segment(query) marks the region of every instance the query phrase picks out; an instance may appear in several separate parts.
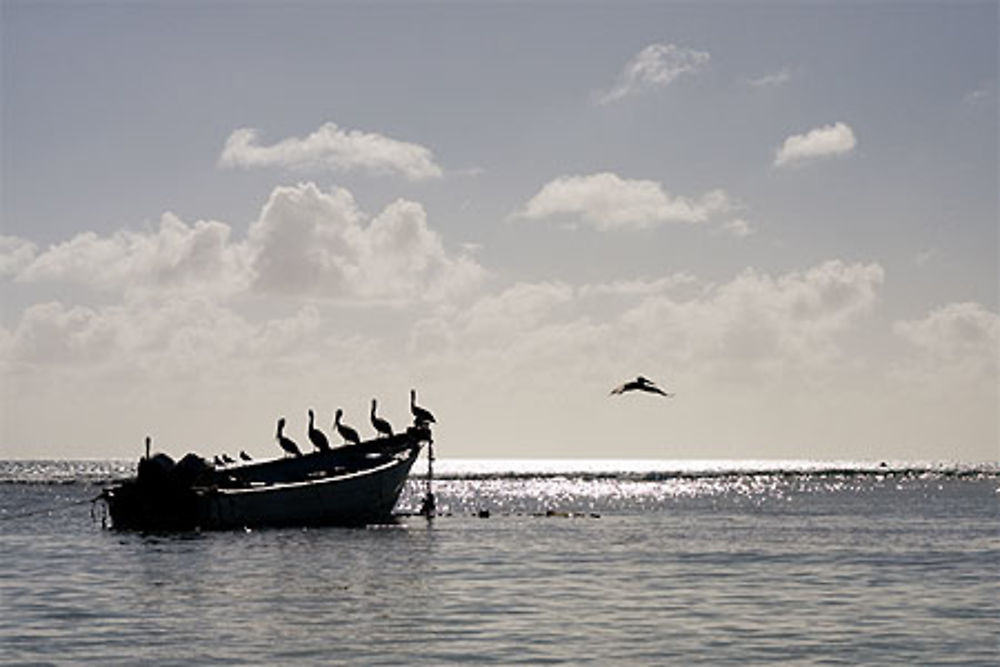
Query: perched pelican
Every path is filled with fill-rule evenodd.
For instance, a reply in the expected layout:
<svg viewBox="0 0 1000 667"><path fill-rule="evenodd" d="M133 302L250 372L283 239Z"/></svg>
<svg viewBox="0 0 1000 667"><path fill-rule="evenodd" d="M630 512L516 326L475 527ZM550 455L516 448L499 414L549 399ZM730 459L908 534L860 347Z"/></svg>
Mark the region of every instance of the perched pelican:
<svg viewBox="0 0 1000 667"><path fill-rule="evenodd" d="M344 412L339 408L336 410L334 426L345 442L349 441L355 444L360 444L360 438L356 430L346 425L339 423Z"/></svg>
<svg viewBox="0 0 1000 667"><path fill-rule="evenodd" d="M235 459L234 459L224 452L221 456L223 462L228 465L236 463Z"/></svg>
<svg viewBox="0 0 1000 667"><path fill-rule="evenodd" d="M243 450L242 449L239 453L239 455L240 459L244 461L253 461L252 457Z"/></svg>
<svg viewBox="0 0 1000 667"><path fill-rule="evenodd" d="M218 455L214 455L213 462L215 466L222 467L226 464L225 463Z"/></svg>
<svg viewBox="0 0 1000 667"><path fill-rule="evenodd" d="M283 429L285 425L285 420L283 417L278 420L276 438L280 447L287 453L296 456L301 456L302 454L297 444L289 438L283 435Z"/></svg>
<svg viewBox="0 0 1000 667"><path fill-rule="evenodd" d="M635 380L627 382L611 390L610 395L619 395L629 391L641 391L658 394L667 397L673 397L674 394L668 393L657 387L655 383L642 376L638 376Z"/></svg>
<svg viewBox="0 0 1000 667"><path fill-rule="evenodd" d="M312 409L308 409L308 414L309 418L308 433L309 438L313 445L320 451L326 451L330 449L330 446L327 438L325 434L314 426L314 414Z"/></svg>
<svg viewBox="0 0 1000 667"><path fill-rule="evenodd" d="M376 411L377 404L376 399L372 399L370 418L372 425L379 434L386 436L393 436L393 430L391 424L386 420L377 416Z"/></svg>
<svg viewBox="0 0 1000 667"><path fill-rule="evenodd" d="M411 388L410 397L410 404L411 412L414 417L414 423L419 426L437 422L431 412L415 404L416 398L416 391Z"/></svg>

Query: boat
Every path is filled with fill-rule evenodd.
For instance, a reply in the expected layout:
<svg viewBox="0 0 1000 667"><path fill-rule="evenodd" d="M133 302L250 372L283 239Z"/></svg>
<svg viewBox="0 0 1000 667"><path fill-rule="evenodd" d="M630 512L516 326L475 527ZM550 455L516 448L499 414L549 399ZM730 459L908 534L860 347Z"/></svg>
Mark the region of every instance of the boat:
<svg viewBox="0 0 1000 667"><path fill-rule="evenodd" d="M218 467L192 452L176 463L166 454L145 455L139 462L136 476L104 489L98 498L106 504L112 529L151 531L224 530L228 529L295 526L366 525L392 522L394 509L412 467L424 445L433 446L429 426L420 423L398 434L297 456ZM429 489L425 507L433 507L433 497Z"/></svg>

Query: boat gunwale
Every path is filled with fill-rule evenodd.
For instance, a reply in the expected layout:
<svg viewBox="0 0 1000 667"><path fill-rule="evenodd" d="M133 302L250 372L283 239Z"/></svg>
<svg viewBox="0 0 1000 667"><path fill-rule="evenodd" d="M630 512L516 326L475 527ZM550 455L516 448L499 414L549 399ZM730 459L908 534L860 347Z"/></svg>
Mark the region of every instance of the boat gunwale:
<svg viewBox="0 0 1000 667"><path fill-rule="evenodd" d="M206 494L216 493L224 495L233 495L250 493L271 492L300 487L309 487L344 481L374 474L405 463L419 455L419 451L422 447L419 443L410 447L410 451L404 459L395 455L389 460L373 467L326 477L288 482L277 482L263 483L255 486L239 487L195 487L196 492L200 491Z"/></svg>

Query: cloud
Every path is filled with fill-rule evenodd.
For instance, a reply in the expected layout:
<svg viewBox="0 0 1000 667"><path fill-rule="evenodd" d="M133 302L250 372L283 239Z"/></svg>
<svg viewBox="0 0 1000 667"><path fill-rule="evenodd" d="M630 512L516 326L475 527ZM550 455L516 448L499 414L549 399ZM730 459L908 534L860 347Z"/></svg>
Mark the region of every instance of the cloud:
<svg viewBox="0 0 1000 667"><path fill-rule="evenodd" d="M199 374L213 368L265 358L272 360L297 349L318 332L320 320L316 307L308 304L290 316L255 323L211 299L183 296L166 296L162 298L127 299L119 304L95 307L50 302L28 306L10 335L4 356L8 364L29 364L34 367L71 368L77 366L104 367L115 373L170 376L180 373Z"/></svg>
<svg viewBox="0 0 1000 667"><path fill-rule="evenodd" d="M637 94L652 89L666 87L683 74L695 73L706 66L710 60L710 53L681 47L671 44L655 43L646 47L630 60L619 75L616 84L608 91L595 93L595 101L599 104L609 104L620 100L630 95Z"/></svg>
<svg viewBox="0 0 1000 667"><path fill-rule="evenodd" d="M324 193L313 182L275 188L244 240L233 240L230 226L217 221L186 223L171 213L164 214L157 229L143 231L123 230L106 237L89 231L38 253L29 242L7 236L0 244L0 264L20 282L54 281L128 294L139 291L225 298L247 293L339 299L355 302L438 301L474 288L486 273L469 253L448 254L439 235L430 227L422 205L400 199L369 220L348 190L339 187Z"/></svg>
<svg viewBox="0 0 1000 667"><path fill-rule="evenodd" d="M775 72L765 74L759 77L746 79L746 83L751 86L757 88L764 88L779 87L787 83L791 78L791 70L786 66Z"/></svg>
<svg viewBox="0 0 1000 667"><path fill-rule="evenodd" d="M494 295L485 295L466 310L425 321L415 328L414 349L422 344L434 348L423 350L445 365L466 363L465 372L495 378L511 374L505 381L522 387L557 377L567 385L588 375L613 376L623 368L646 368L651 360L678 373L741 382L761 382L820 377L844 367L841 337L872 309L885 276L881 265L832 260L807 269L774 276L751 268L722 284L693 285L695 278L680 274L649 281L619 281L575 287L561 282L520 283Z"/></svg>
<svg viewBox="0 0 1000 667"><path fill-rule="evenodd" d="M543 186L515 216L535 220L565 215L580 219L598 230L607 231L622 229L643 229L670 223L705 223L712 215L733 209L733 205L726 193L720 189L710 191L698 198L672 197L656 181L624 179L610 171L590 175L558 177Z"/></svg>
<svg viewBox="0 0 1000 667"><path fill-rule="evenodd" d="M0 235L0 278L8 276L16 276L27 266L31 264L37 253L37 246L30 241L16 237Z"/></svg>
<svg viewBox="0 0 1000 667"><path fill-rule="evenodd" d="M425 210L415 201L397 200L368 222L349 191L340 187L324 193L312 182L297 185L276 188L263 208L260 219L251 226L248 237L248 251L254 276L253 288L262 292L318 296L351 300L438 300L472 289L485 276L485 270L469 255L449 256L438 234L429 227Z"/></svg>
<svg viewBox="0 0 1000 667"><path fill-rule="evenodd" d="M150 288L169 290L195 290L228 293L241 290L246 282L245 263L241 248L231 243L229 226L220 222L201 220L189 226L172 213L162 215L159 228L152 231L119 231L108 237L102 237L93 232L86 232L37 254L17 275L17 280L24 282L63 281L101 289Z"/></svg>
<svg viewBox="0 0 1000 667"><path fill-rule="evenodd" d="M740 218L736 218L727 222L722 225L721 230L726 233L736 238L743 239L756 233L756 228L750 223L744 219Z"/></svg>
<svg viewBox="0 0 1000 667"><path fill-rule="evenodd" d="M848 154L854 149L857 143L853 130L846 123L838 122L834 124L814 129L805 134L789 136L775 153L774 166L795 165L817 159Z"/></svg>
<svg viewBox="0 0 1000 667"><path fill-rule="evenodd" d="M442 177L442 168L436 164L431 150L418 144L398 140L379 134L354 130L346 131L329 121L305 138L290 137L269 146L259 144L259 131L248 128L237 129L229 136L219 159L220 166L249 168L260 167L277 167L306 171L325 170L348 171L358 169L378 174L396 173L415 181Z"/></svg>
<svg viewBox="0 0 1000 667"><path fill-rule="evenodd" d="M932 311L920 320L898 321L893 325L894 333L909 344L916 355L897 369L899 376L908 381L932 387L952 387L957 382L971 383L986 380L995 392L997 377L1000 372L1000 315L975 302L950 303Z"/></svg>

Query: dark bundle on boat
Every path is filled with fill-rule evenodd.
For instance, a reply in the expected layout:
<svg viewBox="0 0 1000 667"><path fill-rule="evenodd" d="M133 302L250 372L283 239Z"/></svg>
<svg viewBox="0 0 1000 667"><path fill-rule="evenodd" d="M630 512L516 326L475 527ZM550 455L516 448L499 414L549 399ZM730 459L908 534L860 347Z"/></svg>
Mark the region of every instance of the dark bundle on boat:
<svg viewBox="0 0 1000 667"><path fill-rule="evenodd" d="M176 463L166 454L160 453L140 459L136 477L104 490L101 497L107 504L113 527L123 529L160 530L222 529L264 526L354 525L385 522L390 519L409 472L423 446L431 443L431 432L425 424L410 428L404 433L295 457L246 462L218 469L197 454L189 453Z"/></svg>

